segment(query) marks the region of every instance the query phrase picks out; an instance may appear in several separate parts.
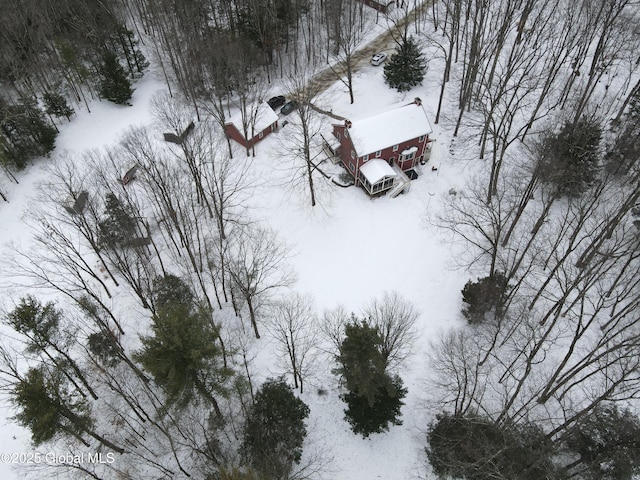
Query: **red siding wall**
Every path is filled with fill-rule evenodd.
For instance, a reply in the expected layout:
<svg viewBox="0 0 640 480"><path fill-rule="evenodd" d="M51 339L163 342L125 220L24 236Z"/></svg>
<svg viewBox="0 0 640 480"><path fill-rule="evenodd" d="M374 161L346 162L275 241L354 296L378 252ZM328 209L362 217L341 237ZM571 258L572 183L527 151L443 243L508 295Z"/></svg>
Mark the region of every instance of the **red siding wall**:
<svg viewBox="0 0 640 480"><path fill-rule="evenodd" d="M369 159L375 158L381 158L388 160L392 157L394 158L394 162L400 166L403 170L407 170L413 168L424 152L429 139L426 135L424 139L421 143L419 137L400 143L396 151L393 150L393 146L390 146L382 150L380 156L376 157L376 152L369 152ZM414 157L414 161L411 162L407 161L402 163L402 165L398 164L398 156L405 150L406 150L412 147L418 147Z"/></svg>
<svg viewBox="0 0 640 480"><path fill-rule="evenodd" d="M334 135L339 138L340 146L340 153L343 164L348 171L357 178L357 174L361 161L358 157L352 158L352 152L355 152L351 138L345 132L347 128L343 125L334 125ZM351 162L354 166L354 170L349 169Z"/></svg>
<svg viewBox="0 0 640 480"><path fill-rule="evenodd" d="M368 152L369 157L367 161L376 158L380 158L386 160L393 158L395 163L404 171L408 170L416 166L425 152L429 138L427 134L422 142L417 138L399 143L396 151L393 150L393 145L387 147L381 150L380 156L376 157L376 152ZM345 168L353 175L356 180L356 184L358 184L358 172L361 166L365 163L364 158L368 153L363 152L356 152L357 157L353 160L350 153L354 150L351 138L344 134L347 129L344 125L334 125L334 135L340 138L340 154ZM398 157L402 152L414 146L418 148L414 156L415 158L398 163ZM354 164L355 170L350 170L350 163Z"/></svg>

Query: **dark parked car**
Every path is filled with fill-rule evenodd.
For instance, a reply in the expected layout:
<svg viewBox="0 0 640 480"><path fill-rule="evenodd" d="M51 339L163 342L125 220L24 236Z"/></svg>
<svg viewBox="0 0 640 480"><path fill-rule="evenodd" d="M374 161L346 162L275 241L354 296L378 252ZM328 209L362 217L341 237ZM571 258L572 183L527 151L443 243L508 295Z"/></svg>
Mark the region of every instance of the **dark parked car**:
<svg viewBox="0 0 640 480"><path fill-rule="evenodd" d="M277 108L283 105L286 101L285 97L283 96L277 96L270 98L267 102L270 107L275 110Z"/></svg>
<svg viewBox="0 0 640 480"><path fill-rule="evenodd" d="M295 100L291 100L284 105L280 111L281 114L286 115L290 114L292 112L298 108L298 104Z"/></svg>

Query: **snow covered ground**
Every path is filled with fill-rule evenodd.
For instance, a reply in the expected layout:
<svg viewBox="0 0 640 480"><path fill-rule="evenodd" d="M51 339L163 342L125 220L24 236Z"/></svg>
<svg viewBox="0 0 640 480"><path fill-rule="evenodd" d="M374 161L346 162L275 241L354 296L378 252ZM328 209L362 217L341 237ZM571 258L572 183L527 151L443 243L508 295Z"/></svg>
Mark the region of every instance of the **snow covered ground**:
<svg viewBox="0 0 640 480"><path fill-rule="evenodd" d="M335 380L323 366L302 399L310 406L310 443L331 459L327 477L337 480L384 478L389 480L425 477L423 430L429 421L424 406L426 360L425 352L441 330L460 325L461 288L471 275L455 267L460 245L451 244L426 219L429 212L433 213L442 208L441 200L450 190L462 188L469 163L455 160L449 153L450 138L438 125L434 125L434 144L430 161L419 179L413 182L409 192L394 199L383 197L371 200L360 187L341 188L328 184L329 195L321 194L320 205L313 209L301 197L281 188L272 188L286 180L287 170L283 168L279 152L282 146L280 137L287 134L286 126L259 144L253 163L256 175L265 181L254 196L256 216L278 231L295 252L291 262L298 276L294 291L313 294L319 311L342 304L350 311L358 312L365 303L387 291L396 290L421 311L416 351L400 374L409 391L403 411L403 425L367 439L354 435L343 418L343 405L339 399ZM119 107L107 102L91 103L91 113L80 111L70 124L62 125L55 152L100 148L115 143L130 126L151 123L150 99L165 87L148 74L137 84L131 107ZM438 92L435 80L426 79L424 85L400 95L384 85L382 68L367 66L355 76L355 104L351 105L343 84L337 83L321 96L320 106L345 117L358 117L383 110L386 106L421 97L432 119ZM0 246L4 257L11 242L27 245L30 235L22 220L38 193L40 183L45 177L45 158L19 175L20 185L7 184L5 188L11 202L0 204ZM30 452L29 433L5 419L0 434L0 452ZM23 292L6 287L2 305L8 310ZM1 479L18 478L4 463L0 468ZM258 365L265 375L278 373L273 365ZM6 419L13 414L3 407L1 416ZM1 278L3 287L11 279Z"/></svg>

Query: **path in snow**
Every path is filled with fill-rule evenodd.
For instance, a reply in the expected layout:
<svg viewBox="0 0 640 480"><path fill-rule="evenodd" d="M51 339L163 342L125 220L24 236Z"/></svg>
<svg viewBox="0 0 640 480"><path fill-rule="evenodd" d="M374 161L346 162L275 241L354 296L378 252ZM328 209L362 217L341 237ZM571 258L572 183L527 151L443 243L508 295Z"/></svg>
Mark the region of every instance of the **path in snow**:
<svg viewBox="0 0 640 480"><path fill-rule="evenodd" d="M354 75L364 67L369 65L371 57L376 53L392 49L396 43L393 37L393 29L387 29L364 46L353 53L352 58L352 71ZM326 90L334 84L337 80L341 80L341 77L337 76L334 70L343 71L345 64L343 60L333 65L328 67L316 74L310 82L310 87L320 93ZM422 15L425 10L432 5L432 0L427 0L412 10L408 12L406 16L402 21L398 22L397 28L402 29L412 24L417 17Z"/></svg>

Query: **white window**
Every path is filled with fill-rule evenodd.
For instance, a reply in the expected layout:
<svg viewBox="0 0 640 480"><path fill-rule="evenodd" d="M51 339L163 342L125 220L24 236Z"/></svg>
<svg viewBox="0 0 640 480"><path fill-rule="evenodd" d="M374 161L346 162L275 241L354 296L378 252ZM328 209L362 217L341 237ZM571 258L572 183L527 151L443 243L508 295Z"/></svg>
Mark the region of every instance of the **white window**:
<svg viewBox="0 0 640 480"><path fill-rule="evenodd" d="M377 159L378 158L381 156L381 150L378 150L375 155Z"/></svg>
<svg viewBox="0 0 640 480"><path fill-rule="evenodd" d="M353 150L351 150L351 158L354 159L356 158L355 151Z"/></svg>
<svg viewBox="0 0 640 480"><path fill-rule="evenodd" d="M369 160L369 156L368 154L363 157L363 162L365 162Z"/></svg>
<svg viewBox="0 0 640 480"><path fill-rule="evenodd" d="M424 142L424 141L426 137L426 135L423 135L419 137L419 142Z"/></svg>
<svg viewBox="0 0 640 480"><path fill-rule="evenodd" d="M338 140L341 140L341 136L340 131L339 133L338 131L336 136Z"/></svg>
<svg viewBox="0 0 640 480"><path fill-rule="evenodd" d="M350 161L349 166L350 170L353 172L355 168L353 163L351 162Z"/></svg>
<svg viewBox="0 0 640 480"><path fill-rule="evenodd" d="M415 152L410 152L410 153L398 156L398 162L403 162L414 158L415 154Z"/></svg>
<svg viewBox="0 0 640 480"><path fill-rule="evenodd" d="M398 150L399 146L399 144L397 144L393 146L393 152L396 152Z"/></svg>
<svg viewBox="0 0 640 480"><path fill-rule="evenodd" d="M262 139L263 137L263 132L260 132L259 134L259 138Z"/></svg>

